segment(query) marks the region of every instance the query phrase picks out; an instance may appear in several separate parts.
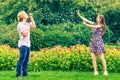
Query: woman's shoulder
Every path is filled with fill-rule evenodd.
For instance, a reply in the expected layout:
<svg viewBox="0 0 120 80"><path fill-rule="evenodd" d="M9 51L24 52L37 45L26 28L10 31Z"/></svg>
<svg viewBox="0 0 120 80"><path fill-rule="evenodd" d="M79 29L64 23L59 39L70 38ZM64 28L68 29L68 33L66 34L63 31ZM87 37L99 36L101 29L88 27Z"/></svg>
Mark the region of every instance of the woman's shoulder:
<svg viewBox="0 0 120 80"><path fill-rule="evenodd" d="M103 29L105 26L104 24L100 24Z"/></svg>

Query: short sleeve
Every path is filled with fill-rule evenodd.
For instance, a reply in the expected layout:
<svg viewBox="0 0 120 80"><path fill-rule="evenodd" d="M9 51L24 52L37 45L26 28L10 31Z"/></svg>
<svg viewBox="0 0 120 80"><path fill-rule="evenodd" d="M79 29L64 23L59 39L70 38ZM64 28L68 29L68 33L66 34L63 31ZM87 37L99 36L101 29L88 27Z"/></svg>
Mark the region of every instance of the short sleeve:
<svg viewBox="0 0 120 80"><path fill-rule="evenodd" d="M24 32L26 30L26 26L22 24L19 24L18 27L19 32Z"/></svg>

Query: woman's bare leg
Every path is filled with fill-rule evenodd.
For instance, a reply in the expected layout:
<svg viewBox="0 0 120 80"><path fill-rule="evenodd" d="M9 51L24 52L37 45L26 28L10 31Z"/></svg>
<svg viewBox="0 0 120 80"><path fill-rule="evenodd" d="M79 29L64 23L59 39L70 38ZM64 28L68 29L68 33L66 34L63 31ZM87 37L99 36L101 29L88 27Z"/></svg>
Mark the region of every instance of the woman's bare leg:
<svg viewBox="0 0 120 80"><path fill-rule="evenodd" d="M108 75L107 70L106 61L104 57L104 53L100 53L100 59L101 59L104 71L104 75Z"/></svg>
<svg viewBox="0 0 120 80"><path fill-rule="evenodd" d="M94 69L94 75L98 75L97 66L96 58L96 54L95 53L91 53L92 55L92 62Z"/></svg>

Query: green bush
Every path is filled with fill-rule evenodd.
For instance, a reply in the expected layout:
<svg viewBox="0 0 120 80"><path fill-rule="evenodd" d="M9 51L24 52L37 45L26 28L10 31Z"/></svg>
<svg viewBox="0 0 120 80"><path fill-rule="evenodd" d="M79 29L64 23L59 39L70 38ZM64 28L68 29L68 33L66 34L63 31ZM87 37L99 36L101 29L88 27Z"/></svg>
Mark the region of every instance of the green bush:
<svg viewBox="0 0 120 80"><path fill-rule="evenodd" d="M51 25L40 27L43 29L45 33L44 39L44 43L43 46L46 47L51 47L55 45L59 45L57 44L64 46L68 46L76 44L84 44L88 46L89 46L90 42L91 42L92 34L92 29L89 27L82 24L75 24L71 22L67 22L67 23L56 25ZM111 35L112 37L112 32L110 31L108 26L106 26L105 33L103 36L103 38L104 42L109 44L110 43Z"/></svg>
<svg viewBox="0 0 120 80"><path fill-rule="evenodd" d="M0 38L0 44L8 44L12 47L17 47L17 45L19 37L17 30L17 25L16 27L17 23L13 23L15 24L7 25L1 25L0 29L0 33L1 37L0 35L1 40ZM4 27L4 31L3 29Z"/></svg>
<svg viewBox="0 0 120 80"><path fill-rule="evenodd" d="M73 38L71 34L72 33L60 31L56 30L52 31L48 31L45 33L44 40L43 47L51 47L57 45L65 46L69 46L73 44Z"/></svg>
<svg viewBox="0 0 120 80"><path fill-rule="evenodd" d="M105 15L107 23L108 24L110 29L113 33L112 38L110 40L111 43L116 43L119 38L120 38L120 33L119 35L120 29L120 24L119 19L120 21L120 14L119 16L120 12L120 8L119 7L114 9L112 8L109 10L105 12Z"/></svg>
<svg viewBox="0 0 120 80"><path fill-rule="evenodd" d="M56 70L69 71L73 70L82 71L93 71L92 61L90 52L89 51L89 47L87 47L84 45L76 45L68 47L56 46L49 49L48 48L44 48L39 51L31 51L29 64L28 66L28 70L31 71L51 70ZM19 58L19 50L14 48L11 48L7 45L0 45L0 70L15 70L17 62ZM120 49L119 48L115 48L111 46L109 47L107 47L106 50L105 58L107 63L107 68L108 72L120 72L120 66L119 68L120 62L120 52L119 54ZM103 68L102 63L98 55L97 59L98 69L99 71L103 71Z"/></svg>
<svg viewBox="0 0 120 80"><path fill-rule="evenodd" d="M74 39L73 44L84 44L88 46L90 42L90 40L92 36L91 37L92 31L92 29L87 26L86 26L82 24L78 24L68 23L64 28L65 31L72 33L72 35Z"/></svg>
<svg viewBox="0 0 120 80"><path fill-rule="evenodd" d="M106 44L110 44L111 42L111 38L112 40L113 33L109 28L109 26L106 26L105 31L102 37L103 37L103 39Z"/></svg>
<svg viewBox="0 0 120 80"><path fill-rule="evenodd" d="M82 24L75 24L71 22L66 22L68 23L65 23L57 25L40 26L39 28L32 30L31 35L31 44L32 50L38 50L43 47L51 47L55 45L68 46L70 46L76 44L84 44L88 46L91 41L92 35L92 29L87 26L86 26ZM0 41L1 44L8 44L12 47L17 47L19 37L18 34L16 27L15 28L12 26L16 26L18 24L11 24L13 25L9 25L9 26L4 28L4 30L1 29L0 32L1 36L0 37L1 38ZM106 28L105 34L103 36L104 42L109 44L110 43L111 35L112 37L112 32L110 31L108 25ZM39 30L42 29L43 31ZM3 28L3 27L4 26L0 27ZM43 35L44 32L44 37Z"/></svg>
<svg viewBox="0 0 120 80"><path fill-rule="evenodd" d="M109 30L107 27L105 35L103 37L106 43L115 43L120 37L119 38L120 25L119 21L120 15L119 17L120 10L119 6L120 2L119 0L106 0L102 1L88 0L82 1L84 0L64 0L66 1L60 0L39 0L41 1L35 0L31 0L27 1L27 0L22 1L8 0L6 1L1 1L0 5L0 23L4 23L1 28L0 33L2 32L2 36L0 36L0 42L1 44L5 43L9 43L12 47L16 46L16 40L14 43L13 41L9 39L8 34L5 34L9 32L8 31L12 34L13 29L9 29L7 24L14 25L10 27L12 28L16 28L14 26L15 21L17 21L17 15L19 11L24 10L28 13L33 13L34 18L38 28L39 28L47 33L48 29L51 33L51 30L60 30L60 32L66 32L69 34L73 34L71 35L70 35L73 39L72 43L69 44L78 44L76 43L82 44L89 45L91 34L91 30L90 32L89 28L84 28L84 26L85 25L79 25L81 21L81 19L77 16L76 11L76 9L79 9L82 15L89 19L90 20L95 21L97 14L104 14L107 24L108 27L109 25ZM48 47L52 45L46 46L44 44L44 47ZM27 6L27 5L31 4L31 6ZM1 30L5 29L4 32ZM26 4L21 4L21 3L25 3ZM53 35L55 34L52 31ZM4 27L4 24L6 25ZM78 27L80 26L81 28ZM83 26L83 28L81 27L82 26ZM46 41L45 38L44 40ZM5 13L7 14L4 14Z"/></svg>
<svg viewBox="0 0 120 80"><path fill-rule="evenodd" d="M10 45L10 46L15 48L18 47L19 34L18 33L17 29L14 29L8 36L8 43L6 44Z"/></svg>
<svg viewBox="0 0 120 80"><path fill-rule="evenodd" d="M50 25L43 28L41 29L44 29L45 34L44 41L44 47L51 47L55 45L70 46L76 44L82 44L89 45L89 44L91 37L91 28L84 26L86 25L79 24L75 24L71 22L69 22L62 24L58 25L54 25L50 26Z"/></svg>
<svg viewBox="0 0 120 80"><path fill-rule="evenodd" d="M39 29L31 29L31 33L30 37L31 41L31 50L38 50L42 48L43 41L44 35L43 31Z"/></svg>

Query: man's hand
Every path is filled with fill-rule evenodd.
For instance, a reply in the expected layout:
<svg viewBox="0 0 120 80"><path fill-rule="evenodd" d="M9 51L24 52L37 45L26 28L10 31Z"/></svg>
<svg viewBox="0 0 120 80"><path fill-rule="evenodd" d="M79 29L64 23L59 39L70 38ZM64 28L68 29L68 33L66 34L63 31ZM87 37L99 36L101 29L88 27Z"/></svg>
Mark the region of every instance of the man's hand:
<svg viewBox="0 0 120 80"><path fill-rule="evenodd" d="M29 17L31 21L33 18L33 16L30 12Z"/></svg>

